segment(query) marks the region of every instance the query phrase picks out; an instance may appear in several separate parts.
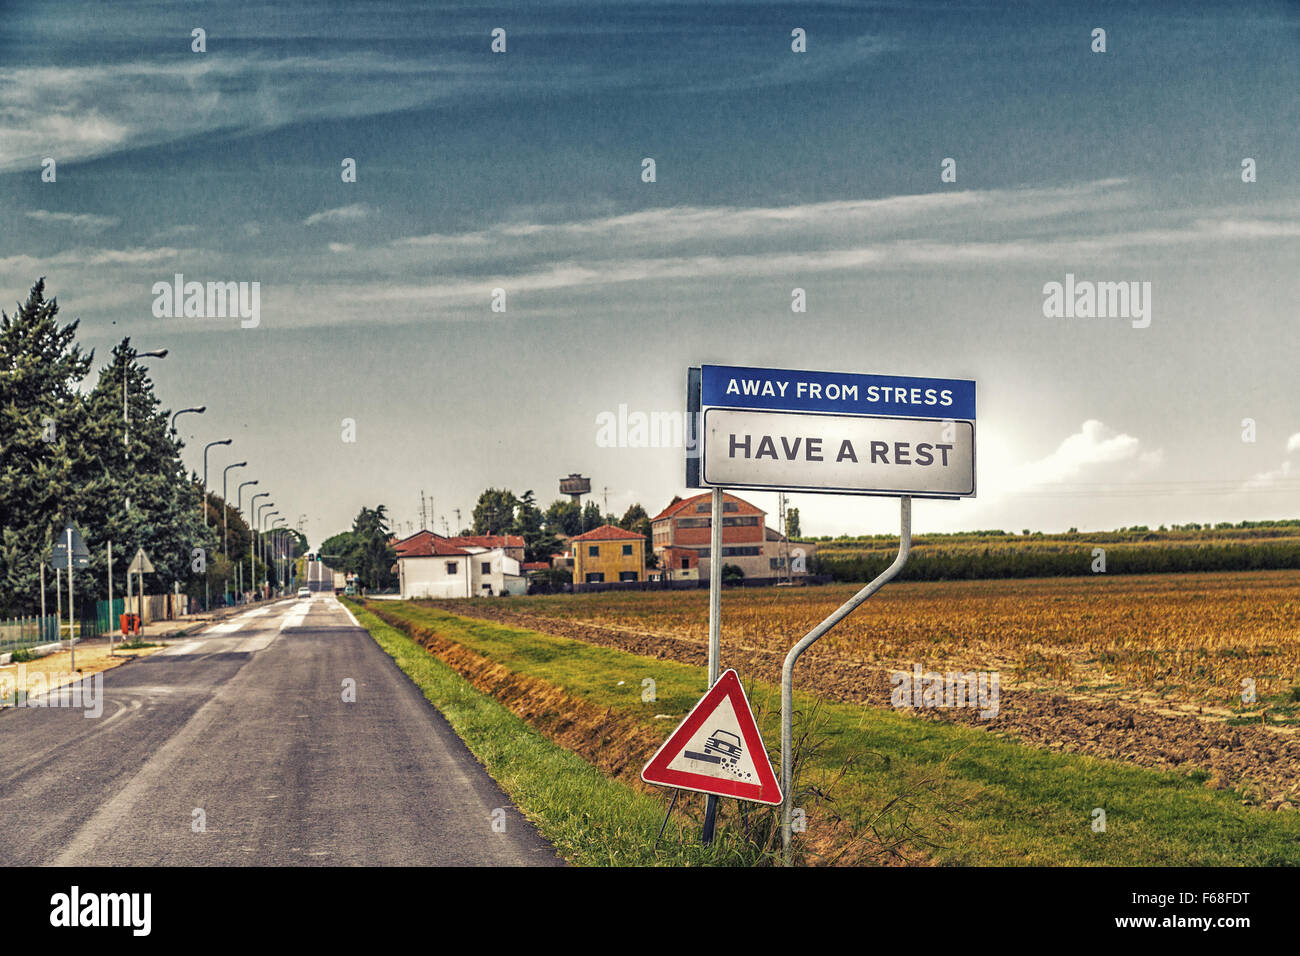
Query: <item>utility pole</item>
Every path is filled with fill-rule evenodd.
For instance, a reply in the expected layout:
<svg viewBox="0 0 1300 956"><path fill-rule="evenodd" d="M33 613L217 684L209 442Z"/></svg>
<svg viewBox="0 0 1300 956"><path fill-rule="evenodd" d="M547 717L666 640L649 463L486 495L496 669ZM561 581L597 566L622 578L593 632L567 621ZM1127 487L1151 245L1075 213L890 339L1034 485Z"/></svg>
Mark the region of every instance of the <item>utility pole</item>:
<svg viewBox="0 0 1300 956"><path fill-rule="evenodd" d="M112 621L113 599L112 570L112 552L111 539L107 543L107 569L108 603L109 641L109 655L112 656L113 652L113 632Z"/></svg>
<svg viewBox="0 0 1300 956"><path fill-rule="evenodd" d="M789 540L787 523L788 505L786 494L782 491L778 493L779 527L781 534L781 540L779 544L780 566L778 570L778 579L792 582L792 575L789 565Z"/></svg>

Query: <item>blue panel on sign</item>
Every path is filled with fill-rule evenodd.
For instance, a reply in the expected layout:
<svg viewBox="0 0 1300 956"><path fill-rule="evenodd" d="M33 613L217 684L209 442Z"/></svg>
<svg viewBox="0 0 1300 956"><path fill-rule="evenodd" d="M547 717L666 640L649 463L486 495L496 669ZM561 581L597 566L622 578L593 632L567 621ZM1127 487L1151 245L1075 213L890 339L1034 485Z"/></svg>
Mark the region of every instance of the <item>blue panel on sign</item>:
<svg viewBox="0 0 1300 956"><path fill-rule="evenodd" d="M738 408L920 417L961 420L975 420L975 381L864 374L704 365L702 369L702 405Z"/></svg>

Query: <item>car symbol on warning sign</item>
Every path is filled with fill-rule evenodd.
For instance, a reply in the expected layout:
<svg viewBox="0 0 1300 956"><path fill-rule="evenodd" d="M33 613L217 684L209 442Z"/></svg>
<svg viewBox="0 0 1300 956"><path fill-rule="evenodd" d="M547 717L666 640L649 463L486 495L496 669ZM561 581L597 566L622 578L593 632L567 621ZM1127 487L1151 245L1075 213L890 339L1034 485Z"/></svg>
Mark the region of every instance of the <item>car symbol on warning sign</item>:
<svg viewBox="0 0 1300 956"><path fill-rule="evenodd" d="M775 805L781 803L782 795L743 688L735 671L729 669L716 682L646 765L641 775L645 782Z"/></svg>
<svg viewBox="0 0 1300 956"><path fill-rule="evenodd" d="M703 753L685 751L685 756L692 759L713 763L729 764L735 766L743 752L739 736L723 730L715 729L705 744Z"/></svg>

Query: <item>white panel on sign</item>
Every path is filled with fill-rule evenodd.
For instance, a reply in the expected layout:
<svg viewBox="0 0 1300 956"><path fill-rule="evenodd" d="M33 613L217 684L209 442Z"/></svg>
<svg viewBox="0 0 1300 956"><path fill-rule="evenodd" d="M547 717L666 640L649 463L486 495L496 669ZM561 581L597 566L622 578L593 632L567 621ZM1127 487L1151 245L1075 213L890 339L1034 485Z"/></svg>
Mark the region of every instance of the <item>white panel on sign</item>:
<svg viewBox="0 0 1300 956"><path fill-rule="evenodd" d="M760 411L708 408L704 415L703 482L728 487L765 487L799 490L908 495L969 496L974 494L974 423L936 419Z"/></svg>

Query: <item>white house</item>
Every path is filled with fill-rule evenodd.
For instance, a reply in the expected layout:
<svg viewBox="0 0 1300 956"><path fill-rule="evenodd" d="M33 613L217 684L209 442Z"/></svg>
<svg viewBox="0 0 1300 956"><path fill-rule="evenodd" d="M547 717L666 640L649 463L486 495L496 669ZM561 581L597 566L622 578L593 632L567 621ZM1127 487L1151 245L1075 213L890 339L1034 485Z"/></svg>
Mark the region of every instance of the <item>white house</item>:
<svg viewBox="0 0 1300 956"><path fill-rule="evenodd" d="M522 552L523 542L515 536L442 537L426 530L395 543L398 559L399 583L401 598L457 598L527 593L527 582L516 554Z"/></svg>

